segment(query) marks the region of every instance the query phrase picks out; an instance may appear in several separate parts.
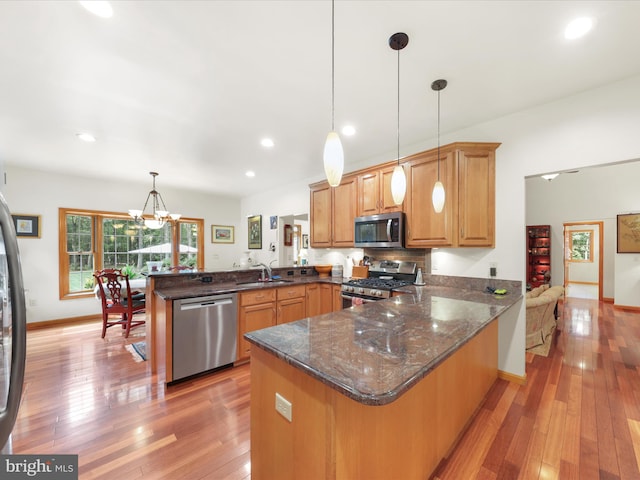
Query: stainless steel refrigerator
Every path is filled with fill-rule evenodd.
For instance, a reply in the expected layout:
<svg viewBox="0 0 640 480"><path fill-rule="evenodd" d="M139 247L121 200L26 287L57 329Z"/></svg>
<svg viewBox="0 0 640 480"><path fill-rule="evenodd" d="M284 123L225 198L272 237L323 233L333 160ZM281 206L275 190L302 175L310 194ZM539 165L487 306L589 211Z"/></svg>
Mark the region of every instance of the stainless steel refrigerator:
<svg viewBox="0 0 640 480"><path fill-rule="evenodd" d="M1 453L6 454L12 453L11 434L16 420L22 394L25 367L26 349L26 310L22 275L15 227L8 207L4 198L0 193L0 333L0 443Z"/></svg>

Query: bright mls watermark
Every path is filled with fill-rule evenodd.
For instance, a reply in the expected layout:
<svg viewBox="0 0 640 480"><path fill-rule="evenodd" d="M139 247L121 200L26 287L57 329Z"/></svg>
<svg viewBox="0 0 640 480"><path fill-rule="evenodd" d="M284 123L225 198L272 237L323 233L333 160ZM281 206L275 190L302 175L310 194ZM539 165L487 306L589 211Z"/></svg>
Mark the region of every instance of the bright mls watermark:
<svg viewBox="0 0 640 480"><path fill-rule="evenodd" d="M78 480L78 455L0 455L0 479L5 480L41 479L56 480Z"/></svg>

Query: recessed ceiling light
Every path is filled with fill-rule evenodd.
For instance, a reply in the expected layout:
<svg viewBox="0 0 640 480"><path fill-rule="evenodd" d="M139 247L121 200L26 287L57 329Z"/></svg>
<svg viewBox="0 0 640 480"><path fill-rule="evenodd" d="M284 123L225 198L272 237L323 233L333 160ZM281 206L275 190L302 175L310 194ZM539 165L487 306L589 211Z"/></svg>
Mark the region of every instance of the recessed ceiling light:
<svg viewBox="0 0 640 480"><path fill-rule="evenodd" d="M354 127L351 125L347 125L342 128L342 131L343 135L347 136L351 136L355 134L356 132L355 127Z"/></svg>
<svg viewBox="0 0 640 480"><path fill-rule="evenodd" d="M96 140L94 136L90 134L86 133L77 133L76 135L78 139L79 139L85 142L95 142Z"/></svg>
<svg viewBox="0 0 640 480"><path fill-rule="evenodd" d="M567 26L565 30L565 38L571 40L579 38L583 36L590 31L593 25L592 19L587 17L581 17L571 21Z"/></svg>
<svg viewBox="0 0 640 480"><path fill-rule="evenodd" d="M102 18L109 18L113 16L113 10L110 2L102 0L79 0L79 3L86 9L93 14Z"/></svg>
<svg viewBox="0 0 640 480"><path fill-rule="evenodd" d="M274 143L272 139L268 138L263 138L261 141L261 145L269 148L274 146Z"/></svg>
<svg viewBox="0 0 640 480"><path fill-rule="evenodd" d="M253 171L247 171L245 174L246 176L251 178L255 177L255 172Z"/></svg>

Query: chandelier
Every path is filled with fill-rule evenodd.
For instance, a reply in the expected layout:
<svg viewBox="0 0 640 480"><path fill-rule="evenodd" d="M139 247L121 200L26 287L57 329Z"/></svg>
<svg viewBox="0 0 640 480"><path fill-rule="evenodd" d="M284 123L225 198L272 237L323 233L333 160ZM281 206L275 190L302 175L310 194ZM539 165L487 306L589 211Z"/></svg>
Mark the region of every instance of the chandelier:
<svg viewBox="0 0 640 480"><path fill-rule="evenodd" d="M156 189L155 183L155 179L158 174L157 172L149 172L153 179L152 189L148 195L146 201L142 210L130 209L128 212L137 225L143 225L150 229L160 229L170 220L177 221L181 216L181 214L171 213L167 210L161 195ZM151 199L152 214L154 218L144 218L145 211Z"/></svg>

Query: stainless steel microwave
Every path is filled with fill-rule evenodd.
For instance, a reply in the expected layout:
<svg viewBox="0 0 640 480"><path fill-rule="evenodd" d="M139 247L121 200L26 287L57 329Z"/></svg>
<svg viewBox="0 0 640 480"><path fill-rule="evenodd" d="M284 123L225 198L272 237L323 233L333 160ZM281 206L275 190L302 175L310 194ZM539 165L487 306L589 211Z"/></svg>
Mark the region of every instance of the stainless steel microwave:
<svg viewBox="0 0 640 480"><path fill-rule="evenodd" d="M394 212L368 216L355 217L355 247L382 248L400 248L404 247L404 212Z"/></svg>

